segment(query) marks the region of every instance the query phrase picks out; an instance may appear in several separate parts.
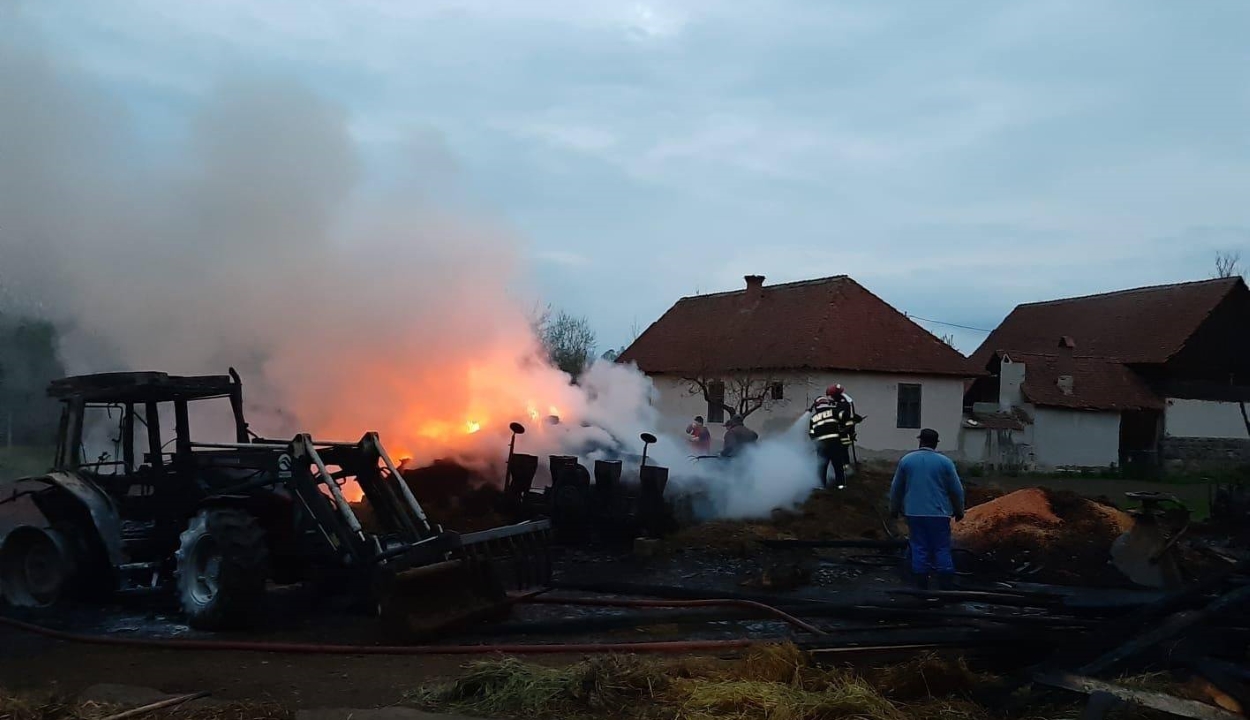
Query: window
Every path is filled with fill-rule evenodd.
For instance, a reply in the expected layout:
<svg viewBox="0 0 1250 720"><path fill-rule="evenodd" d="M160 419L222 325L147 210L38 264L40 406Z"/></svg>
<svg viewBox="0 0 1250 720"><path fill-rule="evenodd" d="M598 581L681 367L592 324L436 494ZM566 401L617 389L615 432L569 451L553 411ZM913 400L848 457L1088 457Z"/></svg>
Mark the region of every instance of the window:
<svg viewBox="0 0 1250 720"><path fill-rule="evenodd" d="M921 429L921 406L922 386L918 384L905 384L899 383L898 388L897 415L897 427L907 429Z"/></svg>
<svg viewBox="0 0 1250 720"><path fill-rule="evenodd" d="M708 402L706 417L707 422L712 423L722 423L725 421L723 404L725 396L725 387L723 381L712 381L707 384Z"/></svg>
<svg viewBox="0 0 1250 720"><path fill-rule="evenodd" d="M772 382L769 389L771 400L776 401L784 400L784 384L781 382Z"/></svg>

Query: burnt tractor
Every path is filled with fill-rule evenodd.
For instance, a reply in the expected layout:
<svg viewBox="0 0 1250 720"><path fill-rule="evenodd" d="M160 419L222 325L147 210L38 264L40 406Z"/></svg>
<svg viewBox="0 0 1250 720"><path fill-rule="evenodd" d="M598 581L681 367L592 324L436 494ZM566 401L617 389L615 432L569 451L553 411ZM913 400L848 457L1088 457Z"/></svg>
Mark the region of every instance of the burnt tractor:
<svg viewBox="0 0 1250 720"><path fill-rule="evenodd" d="M515 422L510 425L512 433L506 466L504 492L513 514L519 518L548 517L555 541L565 544L579 544L589 541L609 542L630 540L641 535L658 537L672 529L674 521L665 497L669 468L648 463L647 451L658 439L650 433L642 433L643 450L641 456L630 456L638 461L637 477L623 477L624 460L595 460L593 474L573 455L553 455L548 458L551 484L538 490L533 488L539 465L539 456L515 452L516 437L525 433L525 426Z"/></svg>
<svg viewBox="0 0 1250 720"><path fill-rule="evenodd" d="M214 630L243 627L258 619L268 583L291 584L308 581L318 588L346 591L356 607L380 614L408 636L422 635L507 608L507 591L546 585L550 577L546 521L528 522L466 535L445 530L428 518L374 432L355 442L323 441L302 433L289 440L264 439L252 433L244 417L241 380L233 368L224 376L177 377L157 372L108 373L60 379L51 383L48 393L63 405L52 471L0 485L0 593L13 606L49 606L68 595L102 599L118 592L172 591L192 627ZM212 420L205 410L223 410L227 399L229 411L218 424L231 427L234 442L195 441L190 421ZM368 507L367 526L344 494L350 482L359 488ZM86 458L86 438L113 450Z"/></svg>

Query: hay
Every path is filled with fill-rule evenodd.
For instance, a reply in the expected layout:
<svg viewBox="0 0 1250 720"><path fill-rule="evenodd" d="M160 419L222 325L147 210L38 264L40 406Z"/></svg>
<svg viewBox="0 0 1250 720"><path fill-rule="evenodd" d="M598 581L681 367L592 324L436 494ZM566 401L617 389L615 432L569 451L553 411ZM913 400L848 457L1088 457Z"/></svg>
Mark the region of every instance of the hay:
<svg viewBox="0 0 1250 720"><path fill-rule="evenodd" d="M685 700L680 707L680 717L692 720L712 720L716 718L738 718L754 720L816 720L826 718L870 718L884 720L904 720L907 716L896 706L861 679L849 675L842 681L817 692L798 686L761 681L688 682Z"/></svg>
<svg viewBox="0 0 1250 720"><path fill-rule="evenodd" d="M908 662L874 668L865 674L882 692L897 700L914 701L938 698L953 698L970 699L976 689L993 684L996 680L993 676L972 671L962 656L944 656L929 651L916 656Z"/></svg>
<svg viewBox="0 0 1250 720"><path fill-rule="evenodd" d="M451 683L420 690L412 699L427 709L460 712L473 715L524 718L601 718L606 710L629 720L710 720L714 718L738 718L742 720L825 720L831 718L862 718L872 720L903 720L907 718L944 718L948 720L981 720L989 715L970 698L975 684L993 679L970 671L962 660L924 656L890 671L871 671L862 675L845 668L818 667L793 644L757 647L739 659L623 657L589 659L558 670L509 659L474 663L463 677Z"/></svg>

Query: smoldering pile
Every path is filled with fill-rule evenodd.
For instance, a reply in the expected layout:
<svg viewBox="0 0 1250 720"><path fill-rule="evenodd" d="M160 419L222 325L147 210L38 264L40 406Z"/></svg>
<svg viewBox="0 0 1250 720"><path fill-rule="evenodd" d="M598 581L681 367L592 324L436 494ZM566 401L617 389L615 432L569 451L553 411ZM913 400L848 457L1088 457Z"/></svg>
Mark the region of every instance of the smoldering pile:
<svg viewBox="0 0 1250 720"><path fill-rule="evenodd" d="M1095 583L1120 584L1124 581L1111 565L1111 547L1117 537L1133 528L1133 520L1130 515L1108 503L1084 498L1070 491L1056 491L1040 488L1026 488L969 508L965 518L954 526L953 537L956 546L973 553L985 564L996 569L1026 575L1040 581L1061 583L1074 582L1086 585Z"/></svg>

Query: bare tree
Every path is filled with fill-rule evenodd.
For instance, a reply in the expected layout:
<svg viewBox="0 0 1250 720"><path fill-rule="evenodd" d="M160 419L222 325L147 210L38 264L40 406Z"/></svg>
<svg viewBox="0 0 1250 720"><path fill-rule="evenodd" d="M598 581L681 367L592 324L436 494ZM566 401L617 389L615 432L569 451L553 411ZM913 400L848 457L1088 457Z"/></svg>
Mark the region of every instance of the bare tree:
<svg viewBox="0 0 1250 720"><path fill-rule="evenodd" d="M943 343L952 348L956 348L955 339L953 333L947 333L938 337Z"/></svg>
<svg viewBox="0 0 1250 720"><path fill-rule="evenodd" d="M710 406L717 405L723 409L727 417L736 417L744 419L756 411L770 407L777 402L783 401L783 382L769 373L734 373L724 374L698 373L682 379L689 383L688 394L701 396Z"/></svg>
<svg viewBox="0 0 1250 720"><path fill-rule="evenodd" d="M1241 256L1239 252L1233 251L1221 251L1216 253L1215 264L1215 278L1244 277L1245 271L1241 264Z"/></svg>
<svg viewBox="0 0 1250 720"><path fill-rule="evenodd" d="M572 315L564 311L560 311L553 316L549 308L538 316L535 329L552 363L557 367L575 378L579 377L589 364L594 353L597 342L596 336L585 317Z"/></svg>

